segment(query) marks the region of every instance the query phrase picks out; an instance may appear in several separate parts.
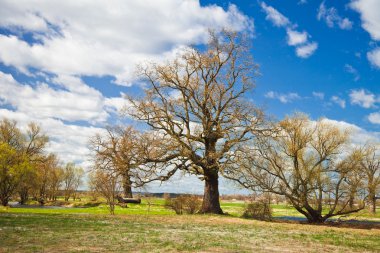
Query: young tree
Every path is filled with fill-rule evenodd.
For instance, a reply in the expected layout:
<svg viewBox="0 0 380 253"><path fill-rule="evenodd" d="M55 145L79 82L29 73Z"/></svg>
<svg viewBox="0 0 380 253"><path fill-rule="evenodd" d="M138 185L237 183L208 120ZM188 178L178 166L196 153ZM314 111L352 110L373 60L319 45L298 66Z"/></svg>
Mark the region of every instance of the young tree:
<svg viewBox="0 0 380 253"><path fill-rule="evenodd" d="M242 173L234 175L236 180L246 187L255 190L259 190L285 196L297 210L305 216L312 223L321 223L334 216L356 212L364 208L364 204L349 209L349 203L353 193L352 188L357 189L357 181L347 180L360 172L360 168L357 164L352 162L355 155L351 154L344 158L344 150L349 141L349 132L342 130L323 119L313 123L304 114L285 119L278 124L278 133L269 137L256 137L253 147L246 147L236 154L236 166L242 167ZM360 161L360 156L354 159Z"/></svg>
<svg viewBox="0 0 380 253"><path fill-rule="evenodd" d="M96 169L90 173L89 177L90 185L92 185L97 192L106 199L109 208L110 214L114 215L115 206L117 202L117 197L119 193L120 189L120 174L116 172L112 171L107 171Z"/></svg>
<svg viewBox="0 0 380 253"><path fill-rule="evenodd" d="M140 165L141 157L139 153L140 137L140 133L131 126L125 128L118 126L106 128L107 133L103 135L99 134L96 135L90 140L91 148L95 153L94 163L95 161L95 167L119 174L122 178L122 184L125 197L132 198L132 191L133 177L136 175L135 170Z"/></svg>
<svg viewBox="0 0 380 253"><path fill-rule="evenodd" d="M252 133L259 129L263 121L263 112L244 99L245 94L253 88L253 80L258 66L253 61L243 35L225 31L221 33L211 32L206 51L201 51L195 48L189 48L174 60L165 64L152 64L140 68L141 75L148 84L144 97L140 99L128 98L132 108L127 112L136 119L144 122L159 135L161 142L156 139L157 148L150 148L144 169L151 168L146 174L151 177L144 182L154 180L167 180L178 170L193 174L205 181L203 202L201 212L222 214L219 199L218 180L220 173L234 168L226 166L230 153L240 145L252 138Z"/></svg>
<svg viewBox="0 0 380 253"><path fill-rule="evenodd" d="M63 170L63 175L62 177L63 181L63 185L64 195L65 201L69 201L70 196L71 198L78 189L82 182L82 178L84 174L84 170L80 167L76 167L74 163L67 163Z"/></svg>

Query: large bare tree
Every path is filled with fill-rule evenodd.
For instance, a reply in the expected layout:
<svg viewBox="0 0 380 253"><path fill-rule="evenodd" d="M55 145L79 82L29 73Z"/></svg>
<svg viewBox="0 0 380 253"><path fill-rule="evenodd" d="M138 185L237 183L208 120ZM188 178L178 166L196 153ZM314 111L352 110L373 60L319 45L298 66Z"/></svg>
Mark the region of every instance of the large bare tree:
<svg viewBox="0 0 380 253"><path fill-rule="evenodd" d="M356 212L364 208L364 196L357 190L361 180L355 180L351 178L358 178L357 173L361 174L360 163L362 156L355 152L345 154L349 141L349 132L342 130L323 119L316 122L309 120L306 116L298 114L293 117L287 118L280 122L277 127L277 133L271 136L257 137L252 146L248 146L235 153L236 166L241 166L240 174L235 174L235 179L247 188L281 195L286 197L299 213L303 213L310 223L321 223L331 217ZM350 207L350 202L354 197L361 200L357 206Z"/></svg>
<svg viewBox="0 0 380 253"><path fill-rule="evenodd" d="M163 64L148 64L138 70L146 83L145 96L139 99L132 97L127 98L132 106L126 111L136 119L144 122L156 133L155 142L158 146L149 150L145 169L150 168L150 177L145 181L158 180L167 180L178 170L196 175L205 182L203 202L201 212L222 214L219 199L218 179L220 174L235 168L227 166L230 155L237 147L251 139L255 130L260 129L263 121L263 113L244 97L254 87L254 78L257 73L257 66L252 59L247 41L242 34L224 31L220 33L211 32L209 41L205 49L189 48L178 55L176 59Z"/></svg>

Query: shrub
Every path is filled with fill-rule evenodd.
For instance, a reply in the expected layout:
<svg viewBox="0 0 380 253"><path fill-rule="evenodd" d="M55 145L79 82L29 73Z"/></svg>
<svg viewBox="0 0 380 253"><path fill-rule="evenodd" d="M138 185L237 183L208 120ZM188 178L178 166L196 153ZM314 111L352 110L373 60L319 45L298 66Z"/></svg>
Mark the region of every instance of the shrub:
<svg viewBox="0 0 380 253"><path fill-rule="evenodd" d="M197 196L193 195L181 195L175 198L166 198L165 201L165 207L174 210L176 214L182 214L184 213L189 214L193 214L197 213L200 209L201 205L201 202Z"/></svg>
<svg viewBox="0 0 380 253"><path fill-rule="evenodd" d="M245 206L243 216L245 218L251 218L261 220L270 220L272 217L272 211L270 206L268 202L261 200L262 201L258 201L247 203Z"/></svg>

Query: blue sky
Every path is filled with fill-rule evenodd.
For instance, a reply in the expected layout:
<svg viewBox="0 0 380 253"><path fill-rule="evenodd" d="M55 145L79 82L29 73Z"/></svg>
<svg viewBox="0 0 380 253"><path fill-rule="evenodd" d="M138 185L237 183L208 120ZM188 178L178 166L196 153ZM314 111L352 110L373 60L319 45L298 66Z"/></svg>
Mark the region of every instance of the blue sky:
<svg viewBox="0 0 380 253"><path fill-rule="evenodd" d="M73 161L88 169L91 165L87 145L89 137L102 130L105 125L114 123L135 124L131 119L119 117L119 111L125 104L123 94L141 95L141 86L135 75L135 66L146 61L160 62L173 57L187 45L203 46L207 39L207 30L225 27L251 33L254 59L260 66L260 75L256 81L256 89L246 97L264 108L268 114L279 119L296 111L305 112L313 118L326 117L340 126L355 128L354 140L361 141L372 139L378 142L380 127L380 14L380 0L370 0L324 1L320 0L214 1L181 0L107 1L74 0L68 1L10 1L0 0L0 116L17 120L22 128L30 121L38 122L52 139L48 150L57 153L64 162ZM200 182L196 180L180 179L189 183L180 188L188 191L198 191ZM178 191L174 183L169 182L162 187L152 186L155 191L165 190ZM230 187L223 182L221 192L231 192Z"/></svg>

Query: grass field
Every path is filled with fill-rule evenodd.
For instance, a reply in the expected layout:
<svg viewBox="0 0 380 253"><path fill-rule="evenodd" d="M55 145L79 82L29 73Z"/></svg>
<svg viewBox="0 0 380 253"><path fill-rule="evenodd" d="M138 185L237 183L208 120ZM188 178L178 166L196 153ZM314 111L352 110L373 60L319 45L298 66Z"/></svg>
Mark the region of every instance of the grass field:
<svg viewBox="0 0 380 253"><path fill-rule="evenodd" d="M163 200L156 199L148 212L148 206L145 201L140 205L129 205L129 209L117 207L115 216L109 216L106 206L102 205L97 207L79 208L46 209L42 208L8 208L0 207L0 252L178 252L326 252L380 252L380 230L372 228L354 228L310 225L294 223L267 222L243 219L238 217L242 210L242 203L231 202L223 204L223 210L231 214L226 216L200 215L176 215L171 211L162 207ZM274 209L274 216L291 216L296 214L292 208L284 205L276 205ZM360 217L369 216L364 213ZM376 220L380 217L371 217Z"/></svg>

